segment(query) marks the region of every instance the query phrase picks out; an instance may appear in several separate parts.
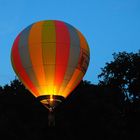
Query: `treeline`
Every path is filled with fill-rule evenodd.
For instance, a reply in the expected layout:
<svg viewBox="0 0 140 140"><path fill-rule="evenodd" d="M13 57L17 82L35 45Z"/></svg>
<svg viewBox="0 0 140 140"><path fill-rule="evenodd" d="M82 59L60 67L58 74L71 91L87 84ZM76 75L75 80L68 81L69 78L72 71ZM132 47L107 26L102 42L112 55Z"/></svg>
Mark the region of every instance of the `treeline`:
<svg viewBox="0 0 140 140"><path fill-rule="evenodd" d="M6 139L12 139L23 140L32 139L36 140L57 139L71 140L72 139L92 139L96 140L103 139L111 139L115 140L122 139L137 139L139 136L140 112L140 98L139 100L140 92L140 66L139 68L140 60L140 52L136 53L130 53L122 52L117 54L113 54L113 61L106 63L106 67L102 68L102 73L99 75L100 81L98 85L94 85L89 81L82 81L79 85L60 106L56 109L56 126L53 128L48 127L48 111L22 84L18 79L13 80L10 85L5 85L4 87L0 87L0 111L1 109L0 118L0 136Z"/></svg>

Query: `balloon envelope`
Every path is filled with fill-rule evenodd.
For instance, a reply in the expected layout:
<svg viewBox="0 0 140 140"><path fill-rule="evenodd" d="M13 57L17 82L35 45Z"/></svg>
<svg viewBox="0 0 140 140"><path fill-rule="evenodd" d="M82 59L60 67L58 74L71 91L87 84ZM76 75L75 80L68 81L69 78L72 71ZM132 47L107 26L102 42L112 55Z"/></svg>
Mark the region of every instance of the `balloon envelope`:
<svg viewBox="0 0 140 140"><path fill-rule="evenodd" d="M82 79L88 67L90 55L88 44L81 32L71 25L67 23L61 21L51 20L44 20L46 21L41 21L34 23L23 30L19 34L16 38L13 44L11 54L11 59L13 68L19 78L26 87L33 95L37 97L49 95L51 97L56 95L66 98L69 94L79 83Z"/></svg>

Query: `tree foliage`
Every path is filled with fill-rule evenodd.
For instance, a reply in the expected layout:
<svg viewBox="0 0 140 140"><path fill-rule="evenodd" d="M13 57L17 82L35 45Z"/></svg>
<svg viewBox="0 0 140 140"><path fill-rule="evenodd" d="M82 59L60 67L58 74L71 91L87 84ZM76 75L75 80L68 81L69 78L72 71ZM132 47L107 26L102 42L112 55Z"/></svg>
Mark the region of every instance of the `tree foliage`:
<svg viewBox="0 0 140 140"><path fill-rule="evenodd" d="M130 53L124 52L114 53L113 56L113 61L106 63L105 67L103 68L101 73L98 77L101 79L99 83L99 85L109 86L110 87L118 89L118 91L119 91L124 94L127 99L130 99L130 97L134 99L138 98L140 95L140 51L137 53Z"/></svg>

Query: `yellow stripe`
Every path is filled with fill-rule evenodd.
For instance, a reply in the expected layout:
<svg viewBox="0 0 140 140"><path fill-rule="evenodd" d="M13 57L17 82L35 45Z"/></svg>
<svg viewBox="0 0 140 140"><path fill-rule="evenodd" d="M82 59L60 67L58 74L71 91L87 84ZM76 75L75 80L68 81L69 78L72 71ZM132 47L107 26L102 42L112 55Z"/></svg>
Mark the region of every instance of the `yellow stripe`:
<svg viewBox="0 0 140 140"><path fill-rule="evenodd" d="M47 85L45 91L46 89L46 94L53 95L51 94L56 94L55 92L54 85L55 73L55 69L56 53L56 40L55 25L53 21L45 21L43 25L43 37L42 35L43 43L42 47L43 49L43 57L44 67L46 79L46 83Z"/></svg>
<svg viewBox="0 0 140 140"><path fill-rule="evenodd" d="M31 58L32 66L34 70L36 76L39 84L39 93L41 94L45 92L44 88L43 89L42 86L44 87L44 85L46 85L45 74L43 65L42 52L42 26L44 22L38 22L36 23L35 23L32 27L30 31L29 38L29 53Z"/></svg>
<svg viewBox="0 0 140 140"><path fill-rule="evenodd" d="M83 72L78 69L76 69L70 81L66 87L64 91L60 91L62 92L61 95L62 93L64 97L67 97L69 93L78 83L79 81L80 83L80 81L84 75Z"/></svg>

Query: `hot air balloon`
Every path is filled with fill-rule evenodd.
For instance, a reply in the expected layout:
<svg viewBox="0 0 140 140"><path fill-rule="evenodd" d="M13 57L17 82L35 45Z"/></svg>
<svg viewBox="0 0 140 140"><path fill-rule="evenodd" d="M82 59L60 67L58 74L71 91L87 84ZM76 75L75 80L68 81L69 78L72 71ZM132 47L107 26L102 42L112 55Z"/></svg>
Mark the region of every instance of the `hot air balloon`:
<svg viewBox="0 0 140 140"><path fill-rule="evenodd" d="M13 68L16 74L20 80L25 86L44 106L48 108L51 113L56 107L59 104L73 91L80 82L85 74L87 70L89 63L90 57L90 53L87 41L80 31L71 25L65 22L56 20L43 20L45 21L40 21L32 24L28 26L28 27L21 31L14 41L11 52L11 60Z"/></svg>

